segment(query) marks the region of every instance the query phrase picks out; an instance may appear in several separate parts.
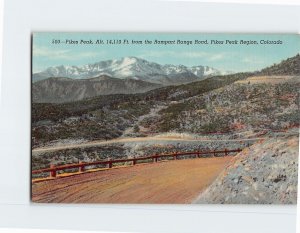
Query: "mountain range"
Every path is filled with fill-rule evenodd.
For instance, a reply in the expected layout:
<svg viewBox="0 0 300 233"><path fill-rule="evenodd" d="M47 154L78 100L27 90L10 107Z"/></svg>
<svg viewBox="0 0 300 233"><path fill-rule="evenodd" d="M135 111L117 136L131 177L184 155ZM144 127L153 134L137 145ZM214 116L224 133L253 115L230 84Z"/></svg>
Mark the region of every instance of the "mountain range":
<svg viewBox="0 0 300 233"><path fill-rule="evenodd" d="M141 80L125 79L112 78L112 77L105 75L101 75L95 78L83 79L59 78L55 77L36 82L32 86L32 96L33 102L44 102L55 103L76 101L79 100L100 95L119 94L130 94L141 93L149 91L157 88L162 87L162 85L153 83L146 82Z"/></svg>
<svg viewBox="0 0 300 233"><path fill-rule="evenodd" d="M229 72L222 72L216 69L206 66L199 66L187 67L183 65L162 65L135 57L125 57L119 60L108 60L82 66L64 66L50 67L41 72L33 74L32 79L33 83L32 88L32 97L34 102L48 102L55 103L75 101L100 95L117 94L131 94L142 93L165 86L178 85L202 80L211 76L224 74Z"/></svg>
<svg viewBox="0 0 300 233"><path fill-rule="evenodd" d="M162 65L139 58L135 57L125 57L118 60L109 60L81 66L63 66L50 67L43 71L42 72L34 73L32 77L32 81L35 82L54 77L60 77L76 79L87 79L97 77L104 75L114 78L125 79L132 79L145 81L165 85L181 84L199 80L212 75L228 74L228 72L223 72L211 67L198 65L200 66L189 67L182 65Z"/></svg>

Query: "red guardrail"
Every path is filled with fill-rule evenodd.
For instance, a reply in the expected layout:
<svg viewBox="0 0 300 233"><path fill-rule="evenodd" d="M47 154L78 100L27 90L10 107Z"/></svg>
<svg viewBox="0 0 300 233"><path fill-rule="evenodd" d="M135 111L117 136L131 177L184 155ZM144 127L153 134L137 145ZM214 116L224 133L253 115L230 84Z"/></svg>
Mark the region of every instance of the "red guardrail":
<svg viewBox="0 0 300 233"><path fill-rule="evenodd" d="M231 150L223 149L225 150L203 151L182 152L178 152L166 154L158 154L150 156L134 158L125 159L107 160L98 161L92 162L80 162L77 164L69 164L57 166L51 164L49 168L41 169L32 171L32 174L37 174L49 172L50 173L50 177L56 177L58 171L62 170L78 168L80 173L85 171L85 167L89 166L98 165L105 165L109 168L112 168L114 163L121 163L132 162L133 166L134 165L139 161L146 160L152 160L152 162L157 162L159 159L169 157L173 157L173 161L174 160L178 159L178 157L186 155L195 155L196 158L200 158L202 155L206 155L213 154L214 157L218 154L222 153L226 156L230 153L236 152L240 152L242 150L240 149Z"/></svg>

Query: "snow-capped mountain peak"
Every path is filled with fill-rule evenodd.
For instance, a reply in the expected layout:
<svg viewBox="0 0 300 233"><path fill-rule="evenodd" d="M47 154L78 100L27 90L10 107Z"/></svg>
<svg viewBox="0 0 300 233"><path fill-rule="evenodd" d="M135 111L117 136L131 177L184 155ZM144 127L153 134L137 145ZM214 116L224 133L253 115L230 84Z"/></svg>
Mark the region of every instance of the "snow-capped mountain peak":
<svg viewBox="0 0 300 233"><path fill-rule="evenodd" d="M220 70L205 66L201 66L187 67L183 65L162 65L132 56L126 57L116 60L111 60L101 61L93 64L89 64L81 66L63 66L50 67L41 72L33 74L33 82L49 78L50 77L66 77L76 79L83 79L95 77L101 75L107 75L115 78L124 79L132 78L133 79L140 80L167 85L194 81L198 79L200 80L208 76L217 75L221 74Z"/></svg>

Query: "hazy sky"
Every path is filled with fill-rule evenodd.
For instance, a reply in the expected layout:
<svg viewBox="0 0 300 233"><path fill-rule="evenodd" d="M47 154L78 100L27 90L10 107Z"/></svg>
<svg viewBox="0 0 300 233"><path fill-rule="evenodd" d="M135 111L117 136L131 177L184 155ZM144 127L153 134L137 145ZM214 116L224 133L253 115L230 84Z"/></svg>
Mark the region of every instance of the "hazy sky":
<svg viewBox="0 0 300 233"><path fill-rule="evenodd" d="M221 70L238 71L254 71L279 62L300 52L300 35L268 34L212 34L194 33L192 34L182 33L79 33L33 33L33 72L41 71L51 66L66 65L70 66L74 65L78 66L97 62L105 60L118 59L128 56L136 56L154 62L161 64L182 64L187 66L204 65L210 66ZM143 45L131 44L131 40L140 40L144 42L146 39L151 41L162 40L170 41L175 40L176 44L167 45L147 44L143 43ZM284 43L280 45L260 44L260 40L280 40ZM80 42L82 40L92 40L94 44L66 44L66 40L71 40ZM256 45L241 45L240 40L255 40L259 43ZM106 44L106 40L121 40L122 44ZM192 41L193 45L177 44L177 40L186 41ZM207 40L209 44L194 44L195 40L203 41ZM225 44L226 40L237 40L238 44ZM224 44L211 44L211 40L224 41ZM103 40L105 44L95 44L95 40ZM60 44L53 44L53 39L60 40ZM128 40L129 44L123 44L124 40Z"/></svg>

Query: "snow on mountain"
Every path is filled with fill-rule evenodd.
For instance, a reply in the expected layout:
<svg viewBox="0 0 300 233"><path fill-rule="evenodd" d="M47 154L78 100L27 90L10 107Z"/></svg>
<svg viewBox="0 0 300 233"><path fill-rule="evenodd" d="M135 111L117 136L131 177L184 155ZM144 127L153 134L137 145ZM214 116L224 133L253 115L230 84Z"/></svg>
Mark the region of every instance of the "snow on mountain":
<svg viewBox="0 0 300 233"><path fill-rule="evenodd" d="M182 73L187 73L191 71L185 66L183 65L165 65L164 64L163 69L166 75L172 75Z"/></svg>
<svg viewBox="0 0 300 233"><path fill-rule="evenodd" d="M167 85L172 84L177 84L189 82L209 76L222 74L222 72L216 69L206 66L201 66L187 67L183 65L162 65L139 58L135 57L125 57L118 60L113 60L101 61L93 64L89 64L81 66L64 66L50 67L41 72L33 74L33 82L43 80L52 77L66 77L76 79L83 79L95 77L102 75L107 75L116 78L123 79L132 78L130 79L140 80Z"/></svg>
<svg viewBox="0 0 300 233"><path fill-rule="evenodd" d="M215 75L223 75L233 73L231 72L225 71L221 71L211 67L205 66L194 66L189 69L193 74L194 74L199 77L203 77Z"/></svg>

